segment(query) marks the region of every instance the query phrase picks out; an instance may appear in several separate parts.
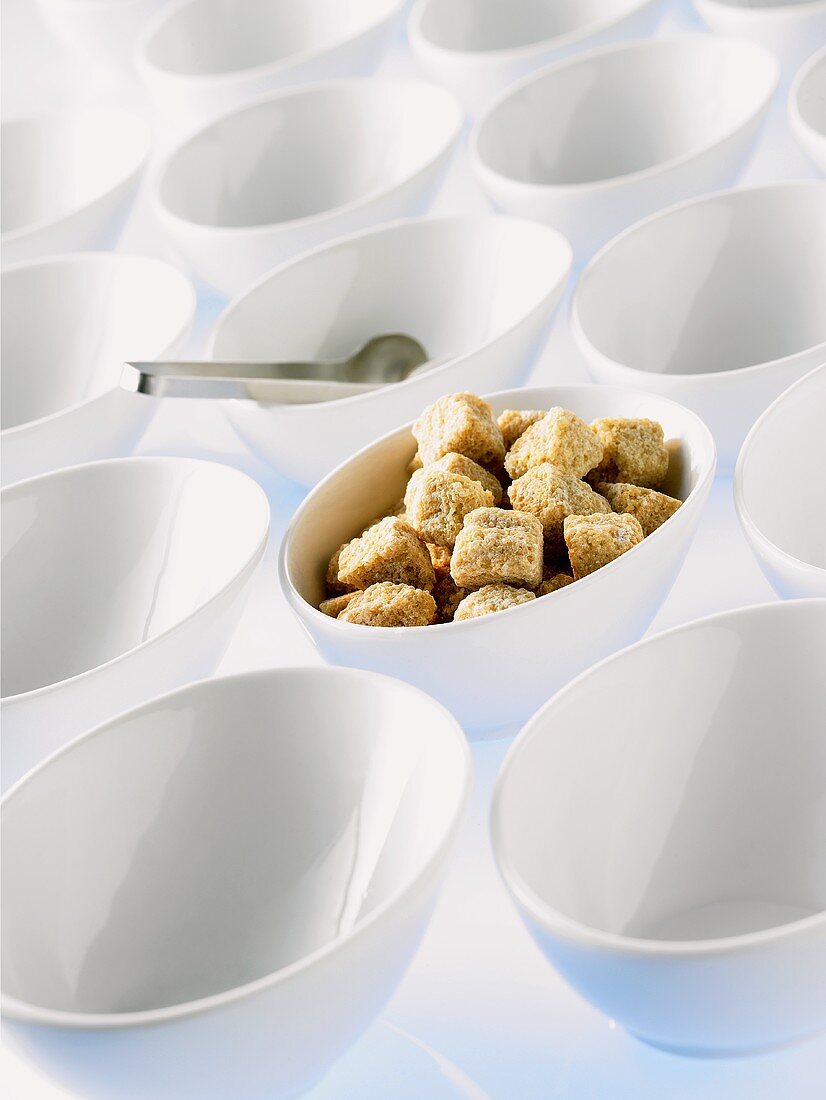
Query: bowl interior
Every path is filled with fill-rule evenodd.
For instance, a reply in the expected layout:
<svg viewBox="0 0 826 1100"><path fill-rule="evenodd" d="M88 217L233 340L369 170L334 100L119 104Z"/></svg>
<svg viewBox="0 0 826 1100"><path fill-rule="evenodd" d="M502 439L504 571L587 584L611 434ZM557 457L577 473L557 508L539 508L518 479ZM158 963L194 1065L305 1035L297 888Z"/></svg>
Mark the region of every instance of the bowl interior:
<svg viewBox="0 0 826 1100"><path fill-rule="evenodd" d="M517 48L576 33L586 33L590 27L617 20L640 6L639 0L557 0L552 4L544 0L511 0L506 5L497 0L432 0L422 15L421 33L432 44L443 49L473 53Z"/></svg>
<svg viewBox="0 0 826 1100"><path fill-rule="evenodd" d="M826 696L821 657L826 648L826 601L776 605L694 624L626 652L600 666L565 691L531 723L507 766L499 792L494 825L500 861L519 890L526 888L538 904L594 930L654 940L702 940L765 930L826 909L826 846L822 842L826 747L823 731Z"/></svg>
<svg viewBox="0 0 826 1100"><path fill-rule="evenodd" d="M818 59L809 69L799 86L797 91L796 106L802 121L818 134L826 137L826 48L820 54Z"/></svg>
<svg viewBox="0 0 826 1100"><path fill-rule="evenodd" d="M250 563L267 532L269 512L265 496L255 482L236 471L216 464L173 459L135 459L91 464L16 485L2 492L2 577L4 592L2 612L3 690L5 697L31 691L85 672L119 656L175 626L218 593Z"/></svg>
<svg viewBox="0 0 826 1100"><path fill-rule="evenodd" d="M678 39L644 41L577 60L534 79L501 102L484 121L479 132L477 153L487 167L518 182L543 185L577 185L628 175L695 153L722 139L747 121L768 97L776 80L776 66L769 54L748 42L730 42L707 36L685 37Z"/></svg>
<svg viewBox="0 0 826 1100"><path fill-rule="evenodd" d="M575 317L586 340L604 356L625 366L652 373L697 374L734 370L785 358L826 343L826 182L814 182L722 193L675 208L639 224L616 239L594 258L580 281L574 304Z"/></svg>
<svg viewBox="0 0 826 1100"><path fill-rule="evenodd" d="M433 361L461 355L489 342L516 325L553 290L570 260L557 235L529 223L497 218L415 220L355 237L294 263L265 280L231 306L218 323L209 351L215 358L336 358L348 355L378 333L406 332L420 340Z"/></svg>
<svg viewBox="0 0 826 1100"><path fill-rule="evenodd" d="M2 124L2 229L4 233L19 231L62 218L95 201L117 186L137 169L148 149L147 131L141 120L117 111L102 110L30 117L7 122Z"/></svg>
<svg viewBox="0 0 826 1100"><path fill-rule="evenodd" d="M397 186L421 169L447 145L459 121L458 110L443 90L424 84L356 80L318 86L259 102L210 125L186 142L170 159L160 179L160 200L174 216L205 226L254 227L312 217Z"/></svg>
<svg viewBox="0 0 826 1100"><path fill-rule="evenodd" d="M209 76L242 71L322 52L363 33L398 7L398 0L305 0L229 0L196 0L175 10L157 26L144 47L144 59L159 69L181 76Z"/></svg>
<svg viewBox="0 0 826 1100"><path fill-rule="evenodd" d="M819 469L822 459L820 445L824 410L826 406L826 365L794 386L765 414L745 448L740 474L743 503L748 515L760 532L781 550L805 563L826 569L826 508L813 496L811 480L803 472Z"/></svg>
<svg viewBox="0 0 826 1100"><path fill-rule="evenodd" d="M143 257L92 254L13 268L2 273L2 428L10 428L61 411L117 387L124 360L146 360L158 357L179 339L188 324L194 308L194 292L184 276L164 263Z"/></svg>
<svg viewBox="0 0 826 1100"><path fill-rule="evenodd" d="M462 804L468 779L465 751L452 721L426 697L397 682L337 671L290 670L206 682L139 709L71 747L19 788L3 806L3 993L43 1008L84 1013L121 1013L161 1008L224 992L271 974L342 937L416 878L444 841Z"/></svg>

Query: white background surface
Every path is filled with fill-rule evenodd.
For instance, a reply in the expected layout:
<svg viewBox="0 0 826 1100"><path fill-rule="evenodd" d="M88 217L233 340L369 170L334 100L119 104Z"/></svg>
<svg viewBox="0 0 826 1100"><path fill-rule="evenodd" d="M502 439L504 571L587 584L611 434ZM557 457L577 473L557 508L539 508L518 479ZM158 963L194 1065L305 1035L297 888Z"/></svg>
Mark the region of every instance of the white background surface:
<svg viewBox="0 0 826 1100"><path fill-rule="evenodd" d="M529 938L498 879L488 847L487 818L490 791L507 743L499 741L474 746L477 781L473 808L442 900L418 955L383 1017L461 1069L458 1074L441 1067L449 1094L507 1100L626 1100L702 1097L706 1100L818 1100L826 1095L826 1037L780 1052L747 1059L696 1062L657 1052L627 1037L564 985ZM245 454L216 408L169 402L139 449L145 453L178 453L220 459L247 470L267 488L273 509L273 535L242 622L220 670L319 663L319 659L289 612L277 586L275 563L279 538L302 492ZM116 103L148 110L140 89L116 74L77 69L38 26L29 0L3 0L3 117L75 103ZM734 514L730 479L718 479L688 561L650 630L657 631L717 611L776 598L748 551ZM377 1025L323 1088L324 1098L427 1098L436 1096L430 1075L419 1076L417 1058L404 1059L398 1034ZM740 182L753 183L817 175L791 139L785 120L785 88L781 88L757 151ZM585 380L585 373L566 331L568 295L563 301L553 333L530 381L539 384ZM69 1095L37 1074L4 1045L0 1051L0 1090L12 1100L54 1100ZM487 206L464 169L461 149L433 212L444 213L483 211ZM121 250L164 255L164 244L141 199L123 238ZM201 290L198 322L189 353L196 356L223 302ZM398 73L414 70L402 40L390 51L383 68ZM693 22L683 10L667 15L662 30L684 29ZM170 139L159 126L158 144Z"/></svg>

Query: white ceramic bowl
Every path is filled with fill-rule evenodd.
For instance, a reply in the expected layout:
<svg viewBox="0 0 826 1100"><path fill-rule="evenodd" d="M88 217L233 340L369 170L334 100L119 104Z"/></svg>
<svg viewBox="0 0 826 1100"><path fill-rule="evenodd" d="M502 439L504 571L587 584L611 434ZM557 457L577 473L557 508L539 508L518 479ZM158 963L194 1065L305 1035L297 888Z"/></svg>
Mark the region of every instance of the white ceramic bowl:
<svg viewBox="0 0 826 1100"><path fill-rule="evenodd" d="M642 635L676 577L692 539L714 476L715 456L712 435L694 414L666 399L631 390L585 385L505 391L487 398L496 412L509 408L568 407L588 421L601 416L649 417L662 422L667 440L679 442L664 490L686 501L671 519L636 547L597 572L552 595L501 612L471 620L417 628L378 628L339 622L316 609L324 594L324 573L333 551L402 495L416 444L409 425L385 436L337 468L299 506L281 544L278 575L290 605L319 650L329 662L390 673L423 688L451 709L469 732L478 734L520 723L561 686L591 664Z"/></svg>
<svg viewBox="0 0 826 1100"><path fill-rule="evenodd" d="M2 477L5 484L61 467L130 452L146 428L156 408L154 401L119 389L122 362L127 359L148 360L179 351L190 330L195 310L195 293L189 281L172 266L152 258L110 253L83 253L18 265L4 270L0 279L2 303Z"/></svg>
<svg viewBox="0 0 826 1100"><path fill-rule="evenodd" d="M150 130L143 120L125 111L103 108L16 118L2 123L2 234L0 238L4 265L44 255L113 247L129 212L150 147Z"/></svg>
<svg viewBox="0 0 826 1100"><path fill-rule="evenodd" d="M552 225L567 235L579 260L586 258L627 225L669 204L733 182L749 154L779 79L779 65L768 51L747 41L697 34L637 41L581 54L526 78L494 105L476 125L469 142L470 161L478 182L496 208Z"/></svg>
<svg viewBox="0 0 826 1100"><path fill-rule="evenodd" d="M167 0L36 0L36 6L43 22L64 48L76 56L99 65L129 69L136 40L140 33L156 11L163 7Z"/></svg>
<svg viewBox="0 0 826 1100"><path fill-rule="evenodd" d="M406 968L426 924L471 787L470 756L459 726L435 701L399 682L363 673L323 669L279 669L202 682L148 703L81 738L18 785L3 803L3 1029L36 1063L71 1089L104 1100L272 1100L296 1096L317 1081L376 1016Z"/></svg>
<svg viewBox="0 0 826 1100"><path fill-rule="evenodd" d="M697 11L708 27L719 33L740 35L766 46L774 52L787 73L793 70L826 40L826 0L693 0Z"/></svg>
<svg viewBox="0 0 826 1100"><path fill-rule="evenodd" d="M433 360L446 362L391 387L326 403L277 407L245 401L225 402L226 413L245 444L266 461L301 484L312 485L353 452L397 425L416 418L420 410L446 392L474 389L491 390L522 381L567 282L572 257L567 242L553 230L513 218L456 218L410 220L364 232L302 257L270 275L235 301L219 319L207 352L213 359L308 359L346 356L378 332L407 332L421 340Z"/></svg>
<svg viewBox="0 0 826 1100"><path fill-rule="evenodd" d="M641 37L653 31L661 13L661 0L564 0L553 3L526 0L416 0L408 20L408 36L413 55L432 78L452 90L471 114L478 115L509 85L545 65L590 47Z"/></svg>
<svg viewBox="0 0 826 1100"><path fill-rule="evenodd" d="M788 111L790 125L801 147L820 171L826 174L826 45L805 64L796 77L789 92Z"/></svg>
<svg viewBox="0 0 826 1100"><path fill-rule="evenodd" d="M263 553L269 526L269 507L263 490L246 475L219 464L179 458L124 458L74 467L16 484L2 491L2 648L3 652L2 765L4 788L74 736L153 695L212 672L227 645L242 607L241 597Z"/></svg>
<svg viewBox="0 0 826 1100"><path fill-rule="evenodd" d="M696 199L643 220L613 240L593 258L581 276L572 296L571 323L575 341L595 382L634 385L667 395L695 410L714 432L722 471L731 472L742 442L755 420L777 395L826 358L826 182L811 180L723 192Z"/></svg>
<svg viewBox="0 0 826 1100"><path fill-rule="evenodd" d="M734 480L735 504L744 533L757 560L775 590L783 597L826 596L826 491L819 473L822 466L823 423L826 412L826 368L825 364L807 375L782 394L760 417L747 437L737 463Z"/></svg>
<svg viewBox="0 0 826 1100"><path fill-rule="evenodd" d="M826 600L754 606L703 619L644 641L593 668L551 700L526 726L506 756L495 788L492 813L493 846L500 871L536 941L562 976L575 990L639 1039L679 1054L738 1055L798 1040L826 1027L826 837L822 798L826 779L826 685L821 661L826 648Z"/></svg>
<svg viewBox="0 0 826 1100"><path fill-rule="evenodd" d="M311 85L263 98L222 118L189 138L164 162L154 181L153 198L159 220L188 262L207 283L225 293L235 293L282 261L330 239L396 217L420 212L429 205L442 179L462 123L462 112L453 98L440 88L419 82L382 79L351 79Z"/></svg>
<svg viewBox="0 0 826 1100"><path fill-rule="evenodd" d="M333 0L185 0L164 8L142 36L137 53L138 69L160 108L191 124L202 122L265 92L314 80L357 75L373 70L400 15L403 0L355 0L349 3Z"/></svg>

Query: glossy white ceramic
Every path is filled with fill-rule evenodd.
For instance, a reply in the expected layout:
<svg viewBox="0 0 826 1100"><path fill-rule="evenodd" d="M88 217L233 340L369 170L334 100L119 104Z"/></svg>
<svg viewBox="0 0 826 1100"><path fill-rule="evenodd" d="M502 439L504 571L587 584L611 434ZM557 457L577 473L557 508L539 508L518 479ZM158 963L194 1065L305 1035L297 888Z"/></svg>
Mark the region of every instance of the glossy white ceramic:
<svg viewBox="0 0 826 1100"><path fill-rule="evenodd" d="M789 92L788 103L789 123L801 147L822 173L826 174L826 44L802 68L797 75Z"/></svg>
<svg viewBox="0 0 826 1100"><path fill-rule="evenodd" d="M45 255L113 247L122 228L135 195L150 146L150 130L143 120L125 111L103 108L38 115L11 119L2 123L2 233L0 237L4 265Z"/></svg>
<svg viewBox="0 0 826 1100"><path fill-rule="evenodd" d="M225 403L226 413L243 441L268 463L303 485L312 485L353 452L398 425L417 417L422 408L446 392L478 388L486 391L522 381L567 282L572 257L567 241L551 229L514 219L495 217L465 218L413 219L363 232L303 256L270 275L230 305L217 324L207 351L213 359L324 358L346 355L378 332L406 332L421 340L433 361L443 363L391 387L328 403L279 407L242 401Z"/></svg>
<svg viewBox="0 0 826 1100"><path fill-rule="evenodd" d="M697 12L709 28L719 33L740 35L766 46L774 52L787 73L792 72L816 49L826 41L826 0L693 0Z"/></svg>
<svg viewBox="0 0 826 1100"><path fill-rule="evenodd" d="M823 428L826 411L826 368L824 364L786 390L759 418L744 442L735 470L734 493L738 516L752 551L771 584L782 597L826 596L826 492L818 472L822 466Z"/></svg>
<svg viewBox="0 0 826 1100"><path fill-rule="evenodd" d="M296 1096L316 1082L377 1015L405 969L425 928L471 788L471 759L461 730L445 709L408 685L366 673L318 668L267 670L195 684L127 713L76 741L17 786L3 802L3 1026L31 1059L72 1089L102 1100L274 1100Z"/></svg>
<svg viewBox="0 0 826 1100"><path fill-rule="evenodd" d="M432 78L452 90L472 115L479 115L509 85L541 67L584 49L643 36L653 31L661 15L661 0L556 0L552 3L522 0L416 0L408 21L408 36L413 55Z"/></svg>
<svg viewBox="0 0 826 1100"><path fill-rule="evenodd" d="M4 485L61 467L131 452L155 412L156 402L118 388L123 360L130 358L148 360L179 351L190 330L196 306L194 288L180 272L158 259L111 253L82 253L21 264L3 270L0 280L2 319L2 476Z"/></svg>
<svg viewBox="0 0 826 1100"><path fill-rule="evenodd" d="M694 414L666 399L631 390L586 385L504 391L488 398L496 413L508 408L568 407L589 421L600 416L650 417L662 423L673 456L665 490L686 501L676 514L641 544L597 572L553 594L512 609L471 620L417 628L377 628L340 622L316 610L324 594L324 576L331 553L403 494L409 462L417 448L409 425L385 436L337 468L300 504L282 542L278 574L290 605L319 650L329 662L386 672L419 686L444 703L473 735L521 722L557 689L592 663L642 635L678 573L693 536L714 476L715 452L710 432Z"/></svg>
<svg viewBox="0 0 826 1100"><path fill-rule="evenodd" d="M477 181L497 209L553 225L568 237L579 260L584 260L623 228L656 210L699 193L732 183L750 152L779 79L779 66L769 51L748 41L696 34L643 40L601 48L559 63L525 79L504 95L478 122L469 140L469 159Z"/></svg>
<svg viewBox="0 0 826 1100"><path fill-rule="evenodd" d="M131 67L132 55L137 37L154 14L166 4L168 0L35 0L35 5L44 24L64 48L80 59L93 62L100 66L117 67L127 72Z"/></svg>
<svg viewBox="0 0 826 1100"><path fill-rule="evenodd" d="M265 494L251 478L224 465L181 458L127 458L77 466L16 484L2 491L2 675L2 779L4 789L44 758L78 734L149 697L212 672L227 645L242 607L241 597L264 550L269 526L269 508Z"/></svg>
<svg viewBox="0 0 826 1100"><path fill-rule="evenodd" d="M722 192L696 199L647 218L615 238L590 261L573 292L570 326L593 380L601 383L635 385L670 396L698 412L715 435L722 472L731 472L744 438L757 417L780 392L826 358L826 182L811 180Z"/></svg>
<svg viewBox="0 0 826 1100"><path fill-rule="evenodd" d="M181 123L196 125L266 92L315 80L358 75L373 70L400 15L403 0L278 0L182 0L164 8L143 34L137 50L138 70L161 110L175 114Z"/></svg>
<svg viewBox="0 0 826 1100"><path fill-rule="evenodd" d="M822 658L826 648L826 599L753 606L700 620L646 640L593 668L551 700L526 726L508 753L499 775L492 808L493 847L501 873L538 945L573 989L638 1038L676 1053L710 1056L742 1054L795 1041L826 1028L826 825L822 797L826 782L826 686Z"/></svg>
<svg viewBox="0 0 826 1100"><path fill-rule="evenodd" d="M383 79L352 79L315 84L265 97L218 120L187 139L162 165L153 182L154 207L161 224L191 266L207 283L225 293L237 293L283 260L335 237L397 217L423 212L440 184L462 124L462 111L452 96L438 87L420 82Z"/></svg>

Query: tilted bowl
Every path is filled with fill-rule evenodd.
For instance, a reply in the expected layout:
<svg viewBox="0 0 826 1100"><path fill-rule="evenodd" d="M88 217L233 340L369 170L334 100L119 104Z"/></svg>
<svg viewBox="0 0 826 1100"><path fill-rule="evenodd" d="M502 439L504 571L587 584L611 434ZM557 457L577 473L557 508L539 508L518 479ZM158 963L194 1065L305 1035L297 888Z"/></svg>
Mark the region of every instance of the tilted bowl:
<svg viewBox="0 0 826 1100"><path fill-rule="evenodd" d="M718 33L742 35L769 48L778 57L786 72L793 72L826 38L826 0L693 0L698 13L710 29Z"/></svg>
<svg viewBox="0 0 826 1100"><path fill-rule="evenodd" d="M788 115L790 125L801 147L821 172L826 174L826 45L801 68L794 81L788 95Z"/></svg>

